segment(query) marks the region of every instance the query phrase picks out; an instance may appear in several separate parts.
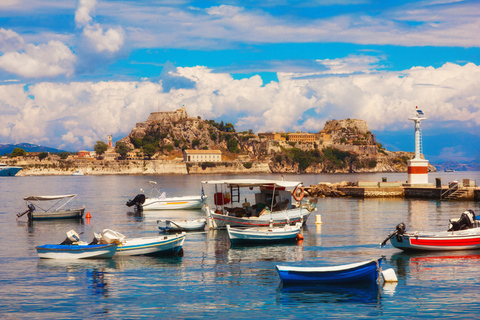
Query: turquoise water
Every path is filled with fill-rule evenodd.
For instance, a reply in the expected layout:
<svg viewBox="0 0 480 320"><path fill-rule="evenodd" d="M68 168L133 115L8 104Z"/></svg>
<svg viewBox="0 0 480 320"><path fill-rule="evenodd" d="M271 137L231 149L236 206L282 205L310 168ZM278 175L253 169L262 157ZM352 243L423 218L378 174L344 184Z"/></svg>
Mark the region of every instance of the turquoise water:
<svg viewBox="0 0 480 320"><path fill-rule="evenodd" d="M104 318L253 318L297 319L302 318L467 318L478 317L480 306L478 295L480 287L480 251L420 254L405 254L389 245L379 249L379 244L398 223L405 222L409 230L445 230L448 219L459 217L461 212L470 208L480 214L480 205L474 202L444 202L429 200L325 198L318 201L318 209L308 220L303 230L304 241L271 246L231 248L226 231L212 231L188 234L184 246L184 257L135 257L106 260L59 261L38 259L34 246L49 243L60 243L68 230L75 229L86 240L91 240L94 232L109 228L123 233L131 238L158 234L156 220L162 218L199 218L203 213L195 211L165 212L148 212L137 216L124 203L148 186L148 181L155 180L171 195L199 194L201 187L200 181L225 177L216 176L130 176L30 177L0 178L0 192L2 203L0 210L0 314L3 319ZM394 268L399 279L397 285L338 287L282 287L274 265L326 266L362 261L384 255L383 269ZM16 221L15 214L25 210L23 196L63 194L77 193L79 201L93 217L89 220L39 221L29 225L24 217ZM370 174L366 175L289 175L286 179L303 181L308 185L323 181L361 180L380 181L383 176L390 181L405 180L404 174ZM470 178L480 180L479 173L437 173L430 178L441 177L444 184L450 179ZM320 227L314 223L316 214L321 214L323 223ZM274 178L278 176L247 176L251 177Z"/></svg>

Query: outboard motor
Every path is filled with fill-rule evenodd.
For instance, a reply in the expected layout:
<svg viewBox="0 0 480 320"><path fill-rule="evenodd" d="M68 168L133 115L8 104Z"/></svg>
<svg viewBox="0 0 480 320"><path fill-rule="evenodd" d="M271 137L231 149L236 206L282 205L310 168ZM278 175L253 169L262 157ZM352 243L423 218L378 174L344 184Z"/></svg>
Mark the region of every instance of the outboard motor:
<svg viewBox="0 0 480 320"><path fill-rule="evenodd" d="M34 205L30 203L31 204L28 204L27 208L28 208L25 212L21 213L19 213L17 214L17 218L18 218L26 214L28 214L28 217L30 221L32 218L32 214L34 210L35 212L35 208L36 209Z"/></svg>
<svg viewBox="0 0 480 320"><path fill-rule="evenodd" d="M388 241L389 240L394 236L400 236L404 234L406 230L406 227L404 223L403 222L397 225L395 230L389 234L387 238L380 244L381 247L385 246Z"/></svg>
<svg viewBox="0 0 480 320"><path fill-rule="evenodd" d="M145 202L146 198L144 194L138 194L133 200L129 200L126 204L129 208L130 207L134 205L139 206L143 204Z"/></svg>
<svg viewBox="0 0 480 320"><path fill-rule="evenodd" d="M75 243L80 241L80 237L79 236L74 230L71 230L67 232L67 238L59 245L71 245Z"/></svg>
<svg viewBox="0 0 480 320"><path fill-rule="evenodd" d="M468 229L473 228L476 218L474 212L470 209L462 213L460 219L459 219L455 221L449 220L449 222L450 222L448 231L455 231Z"/></svg>

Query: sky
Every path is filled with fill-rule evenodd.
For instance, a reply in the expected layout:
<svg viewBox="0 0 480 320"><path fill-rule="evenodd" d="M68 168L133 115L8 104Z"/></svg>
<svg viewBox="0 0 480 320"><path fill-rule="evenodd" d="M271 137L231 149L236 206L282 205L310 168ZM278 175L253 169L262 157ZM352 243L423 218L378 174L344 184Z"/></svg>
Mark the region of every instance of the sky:
<svg viewBox="0 0 480 320"><path fill-rule="evenodd" d="M417 107L423 111L428 119L422 122L423 148L426 158L434 162L480 160L480 6L478 1L446 0L404 1L358 0L324 0L304 1L282 0L249 1L127 0L1 0L0 5L0 143L32 143L71 151L92 150L96 140L106 141L110 133L116 141L126 136L137 123L146 120L150 112L175 110L184 107L189 116L233 123L238 131L290 131L319 132L330 119L364 119L379 142L391 151L414 151L414 125L409 119Z"/></svg>

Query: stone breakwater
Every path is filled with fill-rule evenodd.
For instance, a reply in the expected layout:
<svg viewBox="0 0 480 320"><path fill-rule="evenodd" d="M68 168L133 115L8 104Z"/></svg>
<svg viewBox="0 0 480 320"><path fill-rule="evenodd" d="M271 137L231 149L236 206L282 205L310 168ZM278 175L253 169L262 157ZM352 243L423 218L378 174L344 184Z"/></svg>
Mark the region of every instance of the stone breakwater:
<svg viewBox="0 0 480 320"><path fill-rule="evenodd" d="M151 160L126 160L124 161L91 161L77 164L78 166L73 164L67 165L61 162L55 161L17 161L15 165L24 167L16 176L66 175L71 175L77 170L81 172L85 175L135 175L186 174L257 174L272 173L267 162L258 162L245 164L240 162L226 162L218 163L213 166L202 164L189 164L179 161Z"/></svg>

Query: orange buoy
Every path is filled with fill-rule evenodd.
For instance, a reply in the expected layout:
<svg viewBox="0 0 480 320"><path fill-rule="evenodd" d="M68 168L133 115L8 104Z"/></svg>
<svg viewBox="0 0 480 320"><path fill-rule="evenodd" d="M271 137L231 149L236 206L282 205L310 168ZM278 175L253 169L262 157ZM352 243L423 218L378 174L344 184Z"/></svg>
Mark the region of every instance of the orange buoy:
<svg viewBox="0 0 480 320"><path fill-rule="evenodd" d="M298 233L296 239L299 240L303 240L304 238L302 234L300 233Z"/></svg>
<svg viewBox="0 0 480 320"><path fill-rule="evenodd" d="M87 212L86 218L91 218L91 216L89 212Z"/></svg>

